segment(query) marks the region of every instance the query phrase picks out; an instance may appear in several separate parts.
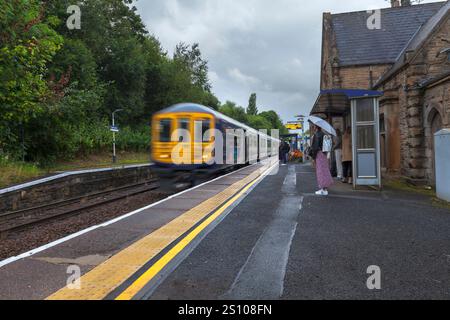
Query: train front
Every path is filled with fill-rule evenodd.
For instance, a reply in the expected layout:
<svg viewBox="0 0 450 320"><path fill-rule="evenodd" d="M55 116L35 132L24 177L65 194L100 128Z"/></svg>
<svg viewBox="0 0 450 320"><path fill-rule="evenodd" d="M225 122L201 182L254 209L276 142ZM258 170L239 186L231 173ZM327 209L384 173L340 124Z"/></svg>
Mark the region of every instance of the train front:
<svg viewBox="0 0 450 320"><path fill-rule="evenodd" d="M215 118L213 114L208 112L208 108L195 105L185 104L180 104L161 111L154 115L152 122L152 159L155 170L160 177L163 183L170 185L178 189L195 184L198 179L199 174L207 172L211 169L211 165L207 164L211 161L211 148L213 148L214 140L212 133L215 127Z"/></svg>

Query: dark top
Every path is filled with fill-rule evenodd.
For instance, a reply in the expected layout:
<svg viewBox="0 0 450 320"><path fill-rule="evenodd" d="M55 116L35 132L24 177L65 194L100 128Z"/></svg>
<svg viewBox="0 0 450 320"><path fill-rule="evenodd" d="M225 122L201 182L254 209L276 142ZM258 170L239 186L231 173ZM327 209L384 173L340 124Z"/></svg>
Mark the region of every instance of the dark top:
<svg viewBox="0 0 450 320"><path fill-rule="evenodd" d="M323 141L324 133L321 131L319 131L314 134L312 143L311 148L311 157L315 160L319 151L322 151L323 147Z"/></svg>
<svg viewBox="0 0 450 320"><path fill-rule="evenodd" d="M333 150L338 150L342 149L342 137L343 136L339 135L335 137L334 140Z"/></svg>
<svg viewBox="0 0 450 320"><path fill-rule="evenodd" d="M280 146L280 153L289 153L290 151L290 145L288 143L284 142L282 142L282 144Z"/></svg>

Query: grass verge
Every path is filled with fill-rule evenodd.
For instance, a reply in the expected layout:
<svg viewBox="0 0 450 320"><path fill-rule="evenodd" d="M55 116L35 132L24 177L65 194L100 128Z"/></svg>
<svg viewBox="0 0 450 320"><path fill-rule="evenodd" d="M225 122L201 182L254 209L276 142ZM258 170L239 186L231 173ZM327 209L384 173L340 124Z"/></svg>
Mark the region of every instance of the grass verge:
<svg viewBox="0 0 450 320"><path fill-rule="evenodd" d="M433 206L446 209L450 209L450 202L445 201L438 198L434 189L428 187L422 186L414 186L400 179L386 179L383 183L384 187L391 188L391 189L415 193L430 197L431 202Z"/></svg>
<svg viewBox="0 0 450 320"><path fill-rule="evenodd" d="M40 178L49 175L66 171L112 167L112 158L110 154L106 153L101 153L103 154L91 155L69 161L61 161L43 168L30 163L0 161L0 188L5 188L9 186L26 182ZM135 152L124 152L119 154L118 153L116 167L120 167L126 165L132 165L150 163L150 153L146 152L139 153Z"/></svg>

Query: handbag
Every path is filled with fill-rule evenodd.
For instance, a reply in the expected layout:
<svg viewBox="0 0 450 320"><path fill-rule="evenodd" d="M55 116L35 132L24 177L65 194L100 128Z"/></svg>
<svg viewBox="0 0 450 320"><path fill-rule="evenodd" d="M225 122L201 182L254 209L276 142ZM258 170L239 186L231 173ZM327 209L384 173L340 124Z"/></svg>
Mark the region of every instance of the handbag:
<svg viewBox="0 0 450 320"><path fill-rule="evenodd" d="M332 138L328 135L324 135L323 140L323 145L322 152L325 153L330 153L332 149Z"/></svg>

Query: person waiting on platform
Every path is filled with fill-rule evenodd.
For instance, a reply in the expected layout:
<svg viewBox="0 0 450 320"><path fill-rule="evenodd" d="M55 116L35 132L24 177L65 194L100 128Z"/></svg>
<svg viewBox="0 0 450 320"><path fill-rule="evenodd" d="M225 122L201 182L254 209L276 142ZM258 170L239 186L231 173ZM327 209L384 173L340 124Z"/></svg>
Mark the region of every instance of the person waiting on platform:
<svg viewBox="0 0 450 320"><path fill-rule="evenodd" d="M310 125L314 133L314 135L311 147L311 152L310 154L315 164L317 180L320 190L316 192L316 195L324 196L328 196L328 189L333 183L333 179L330 172L328 160L327 155L323 152L323 148L324 134L321 128L310 123Z"/></svg>
<svg viewBox="0 0 450 320"><path fill-rule="evenodd" d="M337 135L333 140L333 150L335 155L335 159L337 174L337 179L341 180L343 177L342 153L342 135L340 129L336 129L336 133Z"/></svg>
<svg viewBox="0 0 450 320"><path fill-rule="evenodd" d="M283 141L281 142L279 149L280 159L282 163L283 167L285 165L287 165L289 152L290 152L290 146L287 142Z"/></svg>
<svg viewBox="0 0 450 320"><path fill-rule="evenodd" d="M343 173L343 177L342 182L351 184L353 183L352 178L353 155L352 150L352 136L351 127L348 127L342 139L342 153Z"/></svg>

